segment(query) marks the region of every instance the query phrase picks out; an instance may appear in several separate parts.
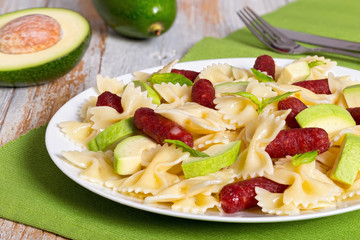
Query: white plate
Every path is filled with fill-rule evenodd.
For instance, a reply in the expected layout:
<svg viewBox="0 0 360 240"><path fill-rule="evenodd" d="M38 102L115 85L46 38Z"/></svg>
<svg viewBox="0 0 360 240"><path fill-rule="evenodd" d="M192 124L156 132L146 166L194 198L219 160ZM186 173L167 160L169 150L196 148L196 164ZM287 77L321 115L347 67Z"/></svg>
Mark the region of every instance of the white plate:
<svg viewBox="0 0 360 240"><path fill-rule="evenodd" d="M294 216L280 216L266 215L257 210L243 211L233 214L220 214L216 212L212 212L201 215L177 212L165 207L144 204L138 200L122 195L102 186L89 182L79 178L80 169L73 166L66 162L61 156L61 151L81 150L81 148L75 145L66 138L60 131L58 124L64 121L79 120L79 112L81 107L90 96L97 96L96 88L91 88L84 91L65 104L53 117L49 123L46 132L46 146L50 156L59 169L74 181L91 191L106 198L125 205L150 212L182 218L210 221L227 222L255 223L268 222L280 222L300 220L311 219L344 213L360 209L360 201L350 201L334 209L309 212ZM250 69L252 67L255 60L254 58L233 58L231 59L218 59L178 63L175 68L199 71L209 65L216 63L226 63L232 66ZM336 67L330 71L337 76L349 75L354 80L360 81L360 72L358 71L342 67ZM276 65L283 66L293 61L289 59L275 59ZM117 78L128 81L132 80L132 75L128 74ZM141 71L152 73L162 67L147 69Z"/></svg>

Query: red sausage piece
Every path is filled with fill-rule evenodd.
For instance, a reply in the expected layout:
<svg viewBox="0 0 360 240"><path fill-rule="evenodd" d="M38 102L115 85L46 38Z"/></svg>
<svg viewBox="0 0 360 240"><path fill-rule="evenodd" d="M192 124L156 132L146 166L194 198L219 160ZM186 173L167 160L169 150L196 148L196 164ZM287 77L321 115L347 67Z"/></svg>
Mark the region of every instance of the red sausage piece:
<svg viewBox="0 0 360 240"><path fill-rule="evenodd" d="M299 86L307 89L317 94L331 94L331 92L329 88L328 79L321 79L319 80L309 80L293 83L293 85Z"/></svg>
<svg viewBox="0 0 360 240"><path fill-rule="evenodd" d="M124 112L121 104L121 97L108 91L106 91L99 95L96 104L96 106L108 106L113 108L119 112L120 113Z"/></svg>
<svg viewBox="0 0 360 240"><path fill-rule="evenodd" d="M254 69L259 70L257 71L265 72L274 79L275 79L275 63L272 57L268 55L262 55L258 57L257 57L256 61L255 59Z"/></svg>
<svg viewBox="0 0 360 240"><path fill-rule="evenodd" d="M294 128L296 129L281 130L274 140L266 147L265 151L269 154L271 158L280 158L288 156L286 155L293 156L299 154L305 153L311 151L319 150L319 154L326 151L330 148L330 143L327 132L321 128Z"/></svg>
<svg viewBox="0 0 360 240"><path fill-rule="evenodd" d="M238 211L256 206L258 201L255 198L256 194L255 187L259 187L271 192L276 193L283 193L288 186L281 184L275 182L264 177L257 177L251 179L234 183L229 184L223 187L219 195L221 205L223 210L227 213L233 213Z"/></svg>
<svg viewBox="0 0 360 240"><path fill-rule="evenodd" d="M192 135L188 132L181 126L172 120L168 119L157 113L155 113L153 109L143 107L136 110L133 120L134 126L143 133L151 138L158 143L162 144L165 139L179 140L191 147L193 147L193 140Z"/></svg>
<svg viewBox="0 0 360 240"><path fill-rule="evenodd" d="M298 128L300 127L298 123L295 118L298 113L307 108L307 106L300 100L294 97L289 97L285 99L278 102L278 110L284 110L291 109L291 111L285 120L287 125L291 128Z"/></svg>
<svg viewBox="0 0 360 240"><path fill-rule="evenodd" d="M356 123L356 125L360 125L360 107L356 107L352 108L347 108L347 109L355 121Z"/></svg>
<svg viewBox="0 0 360 240"><path fill-rule="evenodd" d="M194 82L199 73L199 72L194 71L190 70L176 69L172 69L171 72L174 73L180 74L186 77L193 82Z"/></svg>
<svg viewBox="0 0 360 240"><path fill-rule="evenodd" d="M203 106L210 108L215 109L215 105L213 101L215 98L215 90L210 80L204 79L198 79L192 87L191 97L193 102L195 102Z"/></svg>

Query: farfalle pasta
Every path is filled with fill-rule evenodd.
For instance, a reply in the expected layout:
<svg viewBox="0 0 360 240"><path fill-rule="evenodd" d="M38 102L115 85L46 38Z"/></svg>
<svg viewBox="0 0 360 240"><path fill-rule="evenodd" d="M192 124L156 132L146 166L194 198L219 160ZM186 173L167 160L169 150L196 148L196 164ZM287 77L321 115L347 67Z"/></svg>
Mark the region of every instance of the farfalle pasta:
<svg viewBox="0 0 360 240"><path fill-rule="evenodd" d="M247 147L240 153L236 162L230 167L234 169L238 178L246 179L258 176L262 176L265 174L273 174L274 172L272 159L265 150L265 147L273 140L274 140L279 131L285 128L285 119L289 112L290 111L280 111L273 114L266 112L262 114L252 122L248 123L246 127L243 129L242 136L242 144Z"/></svg>
<svg viewBox="0 0 360 240"><path fill-rule="evenodd" d="M282 194L282 203L277 202L277 208L281 205L289 206L296 207L299 211L301 210L320 209L325 203L334 205L335 199L342 194L343 190L326 175L317 169L314 161L311 163L294 166L291 161L291 158L285 158L277 161L274 167L274 173L270 175L266 175L266 177L272 180L290 186ZM260 206L264 200L265 203L268 199L261 200L259 196ZM266 209L270 209L269 203Z"/></svg>
<svg viewBox="0 0 360 240"><path fill-rule="evenodd" d="M160 192L153 196L146 197L144 201L147 203L173 202L172 209L176 210L180 210L185 212L198 213L204 213L207 209L215 207L215 206L220 208L220 205L216 198L216 195L220 190L223 186L234 181L234 173L232 169L225 169L215 173L209 174L205 176L202 176L183 180Z"/></svg>
<svg viewBox="0 0 360 240"><path fill-rule="evenodd" d="M305 79L309 80L322 79L327 77L327 71L336 66L338 64L334 61L329 60L331 59L327 59L324 57L319 56L321 57L314 55L316 56L309 56L302 58L301 58L296 62L305 61L308 63L318 61L322 63L323 64L320 64L311 68L309 76Z"/></svg>
<svg viewBox="0 0 360 240"><path fill-rule="evenodd" d="M184 85L169 83L162 83L160 84L154 84L154 88L161 97L166 103L164 103L158 108L165 109L172 109L180 106L185 104L187 102L191 101L191 90L188 86Z"/></svg>
<svg viewBox="0 0 360 240"><path fill-rule="evenodd" d="M149 78L158 74L171 74L178 61L176 59L154 73L135 72L133 80L140 81L154 90L151 94L145 89L129 81L122 81L116 78L97 76L97 97L90 97L79 111L79 121L67 121L59 124L60 131L75 144L82 146L83 151L62 151L64 160L81 169L79 177L83 179L103 186L115 192L132 197L145 204L158 205L177 211L195 214L206 214L214 211L222 215L225 211L222 190L226 186L257 178L265 178L274 183L285 187L283 192L270 191L258 185L253 187L254 200L264 214L279 215L293 215L304 214L315 210L335 208L348 200L360 199L360 173L351 184L346 184L333 177L332 173L341 157L346 137L350 134L360 138L360 127L354 124L335 131L328 139L328 145L324 152L308 151L281 157L274 157L269 154L268 147L283 131L291 130L287 123L287 118L292 117L292 108L280 110L277 103L289 97L296 98L309 108L316 105L330 104L348 108L343 89L359 83L347 76L337 76L330 71L337 63L323 57L309 56L292 62L309 64L310 73L302 79L283 79L282 83L277 82L285 66L274 66L274 79L261 69L239 68L226 63L214 63L204 67L195 78L184 82L172 82L168 75L166 81L151 83ZM151 109L151 113L166 119L176 126L163 142L135 124L135 114L139 108ZM99 133L124 120L134 123L129 134L118 139L102 151L94 150L91 145L106 141L106 138L96 139ZM207 107L198 102L193 102L193 84L202 79L211 81L214 96L211 100L215 107ZM294 81L326 79L331 94L317 94L307 88L293 85ZM225 165L215 170L194 176L185 175L184 164L203 162L202 168L210 168L221 163ZM140 160L134 172L128 175L116 173L115 163L120 157L124 162L135 158ZM147 147L133 142L120 148L132 151L131 158L123 152L118 152L117 147L132 135L145 135L152 144ZM121 98L121 112L111 106L98 104L99 97L105 92L110 92L116 98ZM174 136L185 130L192 138L188 145L170 136ZM154 97L160 100L160 104L153 104ZM306 159L308 153L315 155ZM205 93L203 98L210 98Z"/></svg>
<svg viewBox="0 0 360 240"><path fill-rule="evenodd" d="M213 83L213 84L227 82L233 81L234 79L232 68L230 65L226 64L212 64L204 69L200 72L198 77L202 79L207 79Z"/></svg>
<svg viewBox="0 0 360 240"><path fill-rule="evenodd" d="M179 124L189 131L198 134L206 134L216 132L220 132L231 129L235 129L235 126L225 119L224 118L223 114L217 111L200 105L192 102L188 102L181 106L170 110L168 109L162 109L159 107L156 112L169 119L170 119Z"/></svg>
<svg viewBox="0 0 360 240"><path fill-rule="evenodd" d="M132 192L139 193L148 194L150 193L154 195L160 191L180 181L180 177L176 174L169 171L172 167L182 162L188 155L180 150L175 148L174 146L170 146L164 145L165 146L160 146L147 154L152 154L151 161L145 169L141 170L134 174L124 179L120 185L116 187L116 191L123 192Z"/></svg>

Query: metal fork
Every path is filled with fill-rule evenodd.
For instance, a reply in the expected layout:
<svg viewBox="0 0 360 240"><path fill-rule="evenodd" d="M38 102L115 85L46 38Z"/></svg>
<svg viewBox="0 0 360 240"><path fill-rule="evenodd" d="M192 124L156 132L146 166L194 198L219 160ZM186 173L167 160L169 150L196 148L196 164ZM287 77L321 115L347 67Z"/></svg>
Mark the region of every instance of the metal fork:
<svg viewBox="0 0 360 240"><path fill-rule="evenodd" d="M358 53L351 52L338 49L324 47L320 48L307 48L299 44L282 33L272 26L248 7L244 7L243 9L238 11L237 14L252 33L267 46L277 52L287 54L294 54L309 53L324 52L340 54L360 58L360 54Z"/></svg>

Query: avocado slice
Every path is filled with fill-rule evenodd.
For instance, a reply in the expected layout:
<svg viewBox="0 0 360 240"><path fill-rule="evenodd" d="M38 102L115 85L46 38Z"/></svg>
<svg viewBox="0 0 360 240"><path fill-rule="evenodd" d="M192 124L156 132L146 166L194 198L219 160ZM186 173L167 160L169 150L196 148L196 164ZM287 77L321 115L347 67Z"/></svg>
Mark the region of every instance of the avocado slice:
<svg viewBox="0 0 360 240"><path fill-rule="evenodd" d="M235 162L239 153L241 145L241 141L237 141L226 144L219 144L212 146L203 152L208 153L209 157L191 157L183 161L181 166L184 173L185 178L190 178L199 176L203 176L218 171L223 168L229 166Z"/></svg>
<svg viewBox="0 0 360 240"><path fill-rule="evenodd" d="M175 20L177 8L176 0L98 0L93 0L93 3L99 14L103 18L106 23L118 33L127 37L143 39L159 36L168 30Z"/></svg>
<svg viewBox="0 0 360 240"><path fill-rule="evenodd" d="M118 143L118 144L114 150L114 172L120 175L129 175L135 173L141 169L141 156L144 150L148 150L157 146L155 142L149 138L143 135L137 135L131 136L126 138Z"/></svg>
<svg viewBox="0 0 360 240"><path fill-rule="evenodd" d="M59 40L48 48L26 53L16 54L0 51L0 86L27 86L41 84L62 76L72 69L81 59L88 47L91 36L91 28L87 20L80 14L67 9L53 8L33 8L7 13L0 16L0 34L3 33L1 29L15 21L25 16L38 15L46 16L52 19L60 25L61 33ZM4 43L5 36L0 42L0 45Z"/></svg>
<svg viewBox="0 0 360 240"><path fill-rule="evenodd" d="M249 83L248 81L240 81L238 82L227 82L214 85L216 95L217 94L227 93L236 92L244 92L246 89Z"/></svg>
<svg viewBox="0 0 360 240"><path fill-rule="evenodd" d="M349 108L360 107L360 84L356 84L356 85L349 86L343 89L343 93L347 104Z"/></svg>
<svg viewBox="0 0 360 240"><path fill-rule="evenodd" d="M298 114L297 114L295 118L299 124L301 128L313 127L317 127L322 128L330 135L340 130L348 127L355 126L356 124L350 113L344 108L340 106L332 104L319 104L307 108L303 110Z"/></svg>
<svg viewBox="0 0 360 240"><path fill-rule="evenodd" d="M309 64L305 61L298 61L290 64L284 67L280 73L279 77L277 80L278 83L286 84L290 84L296 82L305 80L311 74Z"/></svg>
<svg viewBox="0 0 360 240"><path fill-rule="evenodd" d="M336 160L332 169L330 172L330 176L333 180L349 185L353 183L359 171L360 167L360 137L350 133L346 133L343 141L340 154Z"/></svg>
<svg viewBox="0 0 360 240"><path fill-rule="evenodd" d="M102 151L107 149L114 144L122 139L131 135L138 131L137 130L133 124L133 117L130 118L126 119L125 119L113 124L101 132L94 138L88 142L87 146L90 151Z"/></svg>

